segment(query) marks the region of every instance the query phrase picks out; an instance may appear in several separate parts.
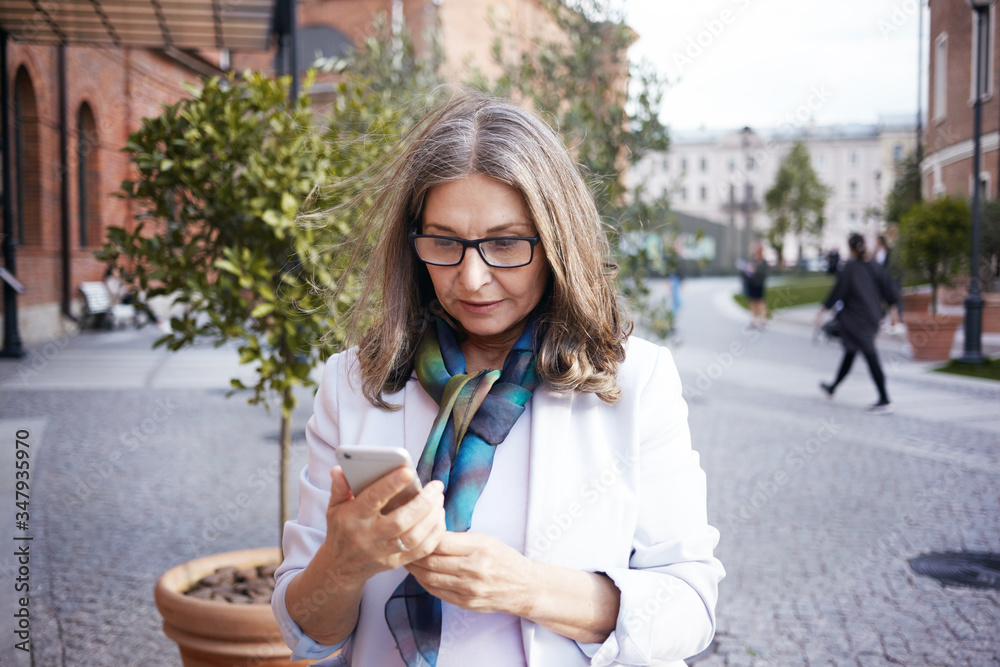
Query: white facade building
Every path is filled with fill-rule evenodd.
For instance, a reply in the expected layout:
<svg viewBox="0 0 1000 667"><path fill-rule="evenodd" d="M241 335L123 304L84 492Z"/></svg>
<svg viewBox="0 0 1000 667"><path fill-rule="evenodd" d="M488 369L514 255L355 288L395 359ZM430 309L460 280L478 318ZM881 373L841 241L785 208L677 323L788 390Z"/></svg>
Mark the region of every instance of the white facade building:
<svg viewBox="0 0 1000 667"><path fill-rule="evenodd" d="M822 239L804 239L803 256L812 257L835 247L846 257L848 233L855 231L865 234L872 242L884 225L879 213L894 182L896 167L915 146L915 134L912 121L908 125L897 121L870 125L848 125L755 131L751 130L678 132L673 135L669 151L649 155L632 169L630 180L634 184L643 182L647 196L667 194L674 210L745 230L748 218L755 237L763 237L771 223L764 208L764 195L772 186L781 161L797 140L805 141L818 177L833 190L826 207L826 222ZM795 261L798 249L796 240L791 236L785 242L785 262ZM743 233L740 243L745 257L750 243Z"/></svg>

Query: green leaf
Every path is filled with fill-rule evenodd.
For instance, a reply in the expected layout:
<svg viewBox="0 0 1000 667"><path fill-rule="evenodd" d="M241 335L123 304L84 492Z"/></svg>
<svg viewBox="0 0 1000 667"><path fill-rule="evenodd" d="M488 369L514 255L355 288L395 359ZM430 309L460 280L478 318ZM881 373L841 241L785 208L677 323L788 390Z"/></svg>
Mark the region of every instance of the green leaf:
<svg viewBox="0 0 1000 667"><path fill-rule="evenodd" d="M251 311L250 316L254 318L261 318L274 312L274 304L270 302L263 302L259 304Z"/></svg>

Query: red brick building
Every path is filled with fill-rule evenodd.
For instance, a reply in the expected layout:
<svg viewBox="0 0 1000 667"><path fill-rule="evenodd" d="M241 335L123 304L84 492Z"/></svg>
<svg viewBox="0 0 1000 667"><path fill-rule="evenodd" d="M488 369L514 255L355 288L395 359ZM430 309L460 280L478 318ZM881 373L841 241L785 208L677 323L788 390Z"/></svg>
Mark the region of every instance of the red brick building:
<svg viewBox="0 0 1000 667"><path fill-rule="evenodd" d="M191 59L181 62L155 50L80 46L65 46L66 124L60 123L59 47L12 42L8 52L11 93L11 136L12 188L9 199L14 220L14 237L17 243L17 278L27 287L18 304L22 338L27 341L50 338L63 328L62 313L65 308L78 315L77 291L82 281L102 280L105 268L94 257L94 251L103 243L105 227L130 223L133 216L127 201L110 196L129 175L129 166L121 149L143 116L157 115L159 104L173 101L186 94L180 84L197 82L197 76L220 71L208 62ZM61 142L69 146L65 175L61 169Z"/></svg>
<svg viewBox="0 0 1000 667"><path fill-rule="evenodd" d="M100 3L38 3L31 0L5 0L0 6L0 28L7 31L8 108L10 187L2 205L10 207L17 278L27 289L16 299L20 337L26 344L59 336L83 310L79 284L102 279L105 268L92 254L102 245L107 227L133 224L129 203L112 195L129 176L129 166L121 149L144 117L158 114L160 106L188 95L182 85L230 69L282 70L271 31L275 0L246 0L221 7L210 0L138 4L125 0L104 0ZM495 33L489 18L527 40L552 28L539 0L298 0L299 66L304 71L318 51L327 56L342 54L347 45L371 34L375 13L404 18L420 49L427 49L429 31L436 30L445 55L445 76L460 81L470 65L480 66L487 75L494 74L490 52Z"/></svg>
<svg viewBox="0 0 1000 667"><path fill-rule="evenodd" d="M973 190L973 139L974 59L976 36L976 16L966 0L929 0L930 14L929 102L924 159L921 166L924 197L947 194L971 197ZM982 157L980 179L983 195L989 200L997 197L1000 172L1000 93L997 80L997 67L1000 62L1000 52L996 45L997 11L993 5L987 14L989 27L988 66L985 76L985 93L982 104Z"/></svg>

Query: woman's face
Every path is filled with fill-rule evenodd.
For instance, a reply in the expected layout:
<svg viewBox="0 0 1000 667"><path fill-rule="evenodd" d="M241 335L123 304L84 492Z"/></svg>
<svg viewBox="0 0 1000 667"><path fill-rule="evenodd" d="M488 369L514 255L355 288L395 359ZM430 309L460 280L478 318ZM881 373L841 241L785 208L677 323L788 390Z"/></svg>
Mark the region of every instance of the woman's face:
<svg viewBox="0 0 1000 667"><path fill-rule="evenodd" d="M527 317L539 302L545 292L549 276L549 267L542 245L537 244L530 264L515 268L495 268L488 265L474 248L466 249L463 261L457 266L426 265L438 300L449 315L460 323L469 336L490 341L514 343L523 331ZM537 230L523 197L518 190L484 175L475 174L435 186L427 194L424 206L421 233L469 240L496 237L534 237Z"/></svg>

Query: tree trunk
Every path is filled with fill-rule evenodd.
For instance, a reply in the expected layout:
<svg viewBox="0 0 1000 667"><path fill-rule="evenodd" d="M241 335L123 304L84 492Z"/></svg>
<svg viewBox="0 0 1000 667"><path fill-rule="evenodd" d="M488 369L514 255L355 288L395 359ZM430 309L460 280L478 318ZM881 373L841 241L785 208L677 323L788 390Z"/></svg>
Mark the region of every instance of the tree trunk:
<svg viewBox="0 0 1000 667"><path fill-rule="evenodd" d="M285 523L291 519L291 486L288 482L291 453L292 429L292 417L291 410L286 407L289 403L290 395L293 390L289 387L284 390L283 397L283 405L281 413L280 446L280 462L279 485L280 490L279 513L279 548L281 544L281 537ZM285 558L282 550L282 560Z"/></svg>

